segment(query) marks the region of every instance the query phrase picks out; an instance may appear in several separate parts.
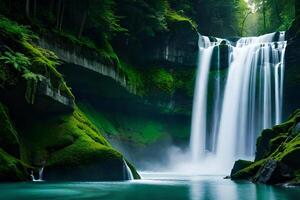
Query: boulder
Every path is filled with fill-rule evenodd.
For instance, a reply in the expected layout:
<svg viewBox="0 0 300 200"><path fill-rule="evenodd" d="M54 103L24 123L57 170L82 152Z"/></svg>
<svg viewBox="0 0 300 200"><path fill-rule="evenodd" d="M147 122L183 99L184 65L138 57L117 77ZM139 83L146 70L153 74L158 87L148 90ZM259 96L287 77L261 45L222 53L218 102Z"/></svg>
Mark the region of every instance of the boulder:
<svg viewBox="0 0 300 200"><path fill-rule="evenodd" d="M239 171L251 165L253 162L244 160L237 160L234 164L233 168L232 168L230 176L232 176Z"/></svg>
<svg viewBox="0 0 300 200"><path fill-rule="evenodd" d="M269 144L270 140L276 137L277 136L275 132L273 130L269 129L264 129L261 134L258 138L257 141L256 146L255 161L260 160L264 158L270 153Z"/></svg>
<svg viewBox="0 0 300 200"><path fill-rule="evenodd" d="M262 166L254 177L253 181L257 183L272 184L282 183L286 181L290 180L295 177L294 173L288 166L283 163L273 159L268 159L270 160L267 160L263 166Z"/></svg>

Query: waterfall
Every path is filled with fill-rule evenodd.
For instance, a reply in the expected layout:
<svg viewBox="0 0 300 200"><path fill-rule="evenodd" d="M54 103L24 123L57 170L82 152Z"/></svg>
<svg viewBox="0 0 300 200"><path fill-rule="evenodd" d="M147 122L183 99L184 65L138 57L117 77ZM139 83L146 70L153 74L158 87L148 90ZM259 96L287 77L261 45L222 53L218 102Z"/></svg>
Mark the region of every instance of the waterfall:
<svg viewBox="0 0 300 200"><path fill-rule="evenodd" d="M240 38L233 47L229 41L218 39L211 39L205 36L199 35L199 58L193 106L190 146L192 161L200 165L205 166L207 161L214 162L214 165L224 170L228 173L235 159L254 157L256 139L261 130L272 126L281 122L282 109L284 67L284 55L286 46L285 35L284 31L278 33L272 33L256 37L250 37ZM220 44L227 43L229 67L226 69L220 69ZM214 73L213 83L209 83L209 75ZM213 95L212 101L208 102L208 94ZM220 75L225 73L225 78ZM207 87L212 84L214 87ZM213 50L218 47L218 51ZM209 93L209 89L214 91ZM213 107L209 111L208 107ZM224 81L220 81L223 77Z"/></svg>
<svg viewBox="0 0 300 200"><path fill-rule="evenodd" d="M134 178L132 172L130 168L125 160L123 160L124 164L124 174L123 172L124 176L124 180L134 180Z"/></svg>
<svg viewBox="0 0 300 200"><path fill-rule="evenodd" d="M39 175L37 180L35 177L33 171L31 171L31 175L30 175L32 179L33 182L39 182L43 181L43 175L44 167L41 167L39 170L38 176Z"/></svg>

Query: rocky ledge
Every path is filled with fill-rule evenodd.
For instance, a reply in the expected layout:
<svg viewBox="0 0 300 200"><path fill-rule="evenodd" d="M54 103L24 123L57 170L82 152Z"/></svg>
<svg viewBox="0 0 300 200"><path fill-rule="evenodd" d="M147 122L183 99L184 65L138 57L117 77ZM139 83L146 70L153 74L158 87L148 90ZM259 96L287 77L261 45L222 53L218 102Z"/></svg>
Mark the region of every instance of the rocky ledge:
<svg viewBox="0 0 300 200"><path fill-rule="evenodd" d="M231 172L231 179L236 180L249 180L256 183L273 184L277 184L300 185L300 159L299 161L300 153L300 110L296 110L288 119L287 121L279 125L274 126L272 129L267 129L262 132L260 137L257 140L257 150L254 162L240 160L236 161Z"/></svg>

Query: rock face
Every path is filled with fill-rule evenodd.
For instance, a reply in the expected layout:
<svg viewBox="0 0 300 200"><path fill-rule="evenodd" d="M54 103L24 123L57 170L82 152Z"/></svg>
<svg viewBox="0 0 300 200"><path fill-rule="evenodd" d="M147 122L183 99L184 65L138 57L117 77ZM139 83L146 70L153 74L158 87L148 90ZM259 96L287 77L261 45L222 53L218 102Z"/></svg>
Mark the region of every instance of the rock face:
<svg viewBox="0 0 300 200"><path fill-rule="evenodd" d="M126 77L117 67L112 64L111 65L103 64L103 62L97 59L97 54L93 51L87 48L80 47L73 44L68 45L51 35L44 35L43 39L38 40L38 44L42 47L50 50L54 52L58 55L60 59L67 63L74 64L74 67L82 67L92 71L111 78L129 91L135 93L135 87L127 84Z"/></svg>
<svg viewBox="0 0 300 200"><path fill-rule="evenodd" d="M234 164L233 168L232 168L230 176L232 176L236 173L242 169L243 169L251 165L253 162L244 160L237 160Z"/></svg>
<svg viewBox="0 0 300 200"><path fill-rule="evenodd" d="M168 63L171 65L180 65L196 67L198 48L198 33L189 23L185 22L177 22L173 24L170 32L167 32L157 36L151 40L147 41L145 47L145 52L142 56L144 61L149 62L153 62Z"/></svg>
<svg viewBox="0 0 300 200"><path fill-rule="evenodd" d="M70 112L74 110L75 104L74 99L69 96L65 96L59 92L61 91L53 88L49 79L44 78L40 81L39 82L37 86L36 102L35 106L44 112Z"/></svg>
<svg viewBox="0 0 300 200"><path fill-rule="evenodd" d="M7 108L0 102L0 148L1 148L5 151L16 157L18 157L20 156L19 149L19 140L14 126L8 112Z"/></svg>
<svg viewBox="0 0 300 200"><path fill-rule="evenodd" d="M265 162L265 163L260 169L255 176L253 180L254 182L258 183L271 184L275 184L284 182L292 179L295 177L293 172L288 166L281 162L277 161L273 159L270 159Z"/></svg>
<svg viewBox="0 0 300 200"><path fill-rule="evenodd" d="M231 176L232 179L245 179L250 180L257 183L272 184L277 184L290 183L295 184L299 183L299 176L297 172L300 168L300 163L299 159L300 153L300 136L299 132L300 110L297 110L291 115L287 121L279 125L275 126L271 129L264 130L260 136L257 141L257 151L256 153L255 162L251 163L248 165L242 165L238 163L241 161L237 161L232 171Z"/></svg>
<svg viewBox="0 0 300 200"><path fill-rule="evenodd" d="M75 98L66 83L63 77L55 68L60 64L54 54L33 44L31 36L13 30L17 29L32 34L27 28L0 16L1 25L0 32L0 39L7 48L0 48L1 55L8 48L15 54L23 55L24 59L29 61L24 70L19 70L8 62L0 62L0 182L31 180L30 174L44 167L44 178L49 181L74 180L78 181L85 180L97 181L106 180L123 180L128 178L128 170L124 171L125 164L123 155L113 148L101 133L75 105ZM135 178L140 178L132 165L130 169ZM8 25L3 27L3 23Z"/></svg>
<svg viewBox="0 0 300 200"><path fill-rule="evenodd" d="M0 102L0 159L0 182L15 181L25 181L30 179L28 171L28 167L22 162L19 159L20 157L19 138L8 112L7 108Z"/></svg>
<svg viewBox="0 0 300 200"><path fill-rule="evenodd" d="M291 113L291 112L299 107L299 103L298 100L300 97L299 93L291 92L288 91L299 91L300 87L300 81L298 76L300 68L300 59L299 55L300 47L300 16L299 1L295 1L296 5L296 18L291 27L287 32L287 40L288 42L286 50L285 65L286 68L285 73L285 89L284 87L285 95L285 105L284 109L287 113Z"/></svg>

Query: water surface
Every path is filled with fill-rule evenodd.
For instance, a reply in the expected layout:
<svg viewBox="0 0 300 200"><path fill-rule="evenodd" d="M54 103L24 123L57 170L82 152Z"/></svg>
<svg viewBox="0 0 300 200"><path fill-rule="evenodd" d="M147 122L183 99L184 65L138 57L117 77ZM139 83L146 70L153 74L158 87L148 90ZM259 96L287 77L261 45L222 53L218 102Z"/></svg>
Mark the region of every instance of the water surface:
<svg viewBox="0 0 300 200"><path fill-rule="evenodd" d="M192 176L158 173L143 173L143 180L120 182L73 182L51 183L47 182L27 183L0 184L0 199L7 200L74 200L122 200L126 199L161 200L223 200L254 200L263 199L272 200L278 199L282 200L289 199L299 199L300 195L300 188L287 188L262 185L257 185L244 181L234 182L230 180L226 180L219 176Z"/></svg>

